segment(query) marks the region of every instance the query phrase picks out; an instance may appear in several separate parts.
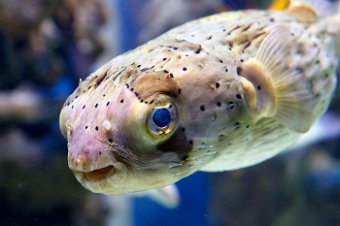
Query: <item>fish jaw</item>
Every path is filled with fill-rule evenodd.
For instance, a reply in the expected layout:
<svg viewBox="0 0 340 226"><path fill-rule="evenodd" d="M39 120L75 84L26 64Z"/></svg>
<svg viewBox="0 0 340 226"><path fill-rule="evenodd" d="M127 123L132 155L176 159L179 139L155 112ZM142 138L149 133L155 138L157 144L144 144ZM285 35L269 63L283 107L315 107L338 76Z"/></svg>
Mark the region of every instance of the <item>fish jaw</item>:
<svg viewBox="0 0 340 226"><path fill-rule="evenodd" d="M157 155L147 157L149 162L143 162L134 147L125 143L124 145L113 142L105 142L99 137L82 133L81 131L74 130L69 140L68 164L70 169L74 174L76 178L84 187L93 192L110 195L148 190L149 189L162 187L175 182L183 177L183 173L176 174L176 170L170 170L167 161L171 159L176 159L176 156L172 156L168 155L165 162L160 161Z"/></svg>

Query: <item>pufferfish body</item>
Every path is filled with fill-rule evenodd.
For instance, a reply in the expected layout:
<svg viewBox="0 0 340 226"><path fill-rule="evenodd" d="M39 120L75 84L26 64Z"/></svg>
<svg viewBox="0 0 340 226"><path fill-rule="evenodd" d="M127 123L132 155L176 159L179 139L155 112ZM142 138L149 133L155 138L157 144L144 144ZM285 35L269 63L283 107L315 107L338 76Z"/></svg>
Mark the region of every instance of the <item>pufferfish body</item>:
<svg viewBox="0 0 340 226"><path fill-rule="evenodd" d="M327 109L336 84L337 53L336 49L340 34L340 25L338 17L320 17L314 9L306 4L293 2L286 11L266 11L252 10L222 13L187 23L174 29L136 49L115 58L100 68L85 80L80 82L79 86L67 100L60 114L60 126L62 132L68 141L68 164L79 182L86 188L94 192L106 194L116 194L134 192L163 187L173 183L199 170L208 171L220 171L237 169L261 162L275 155L293 143L312 126Z"/></svg>

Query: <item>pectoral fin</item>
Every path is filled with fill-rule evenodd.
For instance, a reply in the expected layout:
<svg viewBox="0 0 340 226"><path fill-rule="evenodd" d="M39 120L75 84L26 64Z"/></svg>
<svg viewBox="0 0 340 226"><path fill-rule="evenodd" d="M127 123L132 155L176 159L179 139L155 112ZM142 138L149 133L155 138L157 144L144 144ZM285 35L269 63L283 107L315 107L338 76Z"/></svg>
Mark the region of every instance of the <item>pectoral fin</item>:
<svg viewBox="0 0 340 226"><path fill-rule="evenodd" d="M282 124L291 129L298 132L305 132L313 125L314 118L311 112L312 106L312 94L308 92L307 84L301 70L290 66L291 60L290 51L294 41L287 28L281 27L272 31L264 40L261 44L255 57L250 59L240 66L240 81L247 99L249 110L254 116L259 118L268 117L273 117Z"/></svg>
<svg viewBox="0 0 340 226"><path fill-rule="evenodd" d="M134 193L134 195L139 196L146 196L150 198L159 204L165 207L170 208L175 208L179 205L180 201L180 197L179 192L176 186L177 185L172 184L160 189L153 189L142 192Z"/></svg>

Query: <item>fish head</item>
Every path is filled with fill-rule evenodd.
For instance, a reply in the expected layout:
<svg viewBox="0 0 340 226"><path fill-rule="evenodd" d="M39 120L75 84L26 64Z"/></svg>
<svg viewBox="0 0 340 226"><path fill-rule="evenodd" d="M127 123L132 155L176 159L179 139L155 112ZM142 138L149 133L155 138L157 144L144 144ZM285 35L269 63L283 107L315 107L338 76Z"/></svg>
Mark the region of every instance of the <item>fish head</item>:
<svg viewBox="0 0 340 226"><path fill-rule="evenodd" d="M147 74L140 79L112 87L106 92L99 88L106 86L105 81L95 89L94 84L94 78L83 81L78 89L68 98L60 116L60 129L68 141L68 164L79 182L88 189L94 192L108 194L115 194L145 190L157 187L163 187L176 181L195 170L179 170L183 165L188 152L192 149L192 145L187 141L184 131L178 129L181 119L181 101L177 98L178 92L175 82L169 78L158 79L161 75ZM132 72L125 72L127 77Z"/></svg>
<svg viewBox="0 0 340 226"><path fill-rule="evenodd" d="M240 87L235 79L236 69L226 73L220 62L212 63L206 63L204 70L196 66L198 60L189 58L185 61L187 68L175 61L168 63L169 69L141 68L136 65L127 66L120 69L115 69L108 64L81 83L78 88L67 100L60 114L60 129L68 141L68 165L82 185L93 192L107 194L117 194L140 191L167 186L195 172L215 157L218 153L214 144L219 138L218 133L225 130L226 125L230 125L230 131L235 127L231 119L241 108L241 102L238 98ZM170 69L177 73L172 76ZM165 59L161 54L158 58ZM203 63L205 58L200 59Z"/></svg>

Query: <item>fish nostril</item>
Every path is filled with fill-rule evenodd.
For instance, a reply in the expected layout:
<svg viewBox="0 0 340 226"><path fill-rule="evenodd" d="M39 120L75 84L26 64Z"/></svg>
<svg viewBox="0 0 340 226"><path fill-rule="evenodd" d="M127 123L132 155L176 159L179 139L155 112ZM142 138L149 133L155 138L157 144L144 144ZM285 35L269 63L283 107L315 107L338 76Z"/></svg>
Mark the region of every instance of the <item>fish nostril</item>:
<svg viewBox="0 0 340 226"><path fill-rule="evenodd" d="M77 158L75 162L76 162L76 164L80 166L85 168L89 163L89 160L87 155L81 154L83 155L81 155Z"/></svg>

